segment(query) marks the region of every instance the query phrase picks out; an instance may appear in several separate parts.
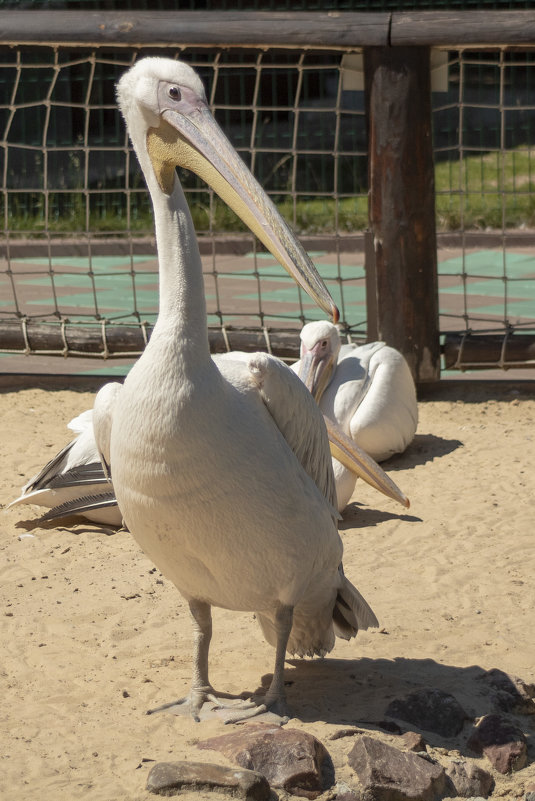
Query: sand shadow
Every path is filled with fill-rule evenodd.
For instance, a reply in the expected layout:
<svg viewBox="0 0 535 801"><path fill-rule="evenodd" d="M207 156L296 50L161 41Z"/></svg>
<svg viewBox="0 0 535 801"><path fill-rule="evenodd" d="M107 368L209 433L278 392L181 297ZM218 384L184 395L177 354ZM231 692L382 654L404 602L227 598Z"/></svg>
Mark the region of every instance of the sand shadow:
<svg viewBox="0 0 535 801"><path fill-rule="evenodd" d="M53 530L77 536L84 534L102 534L109 536L116 534L123 530L112 526L105 526L81 520L75 517L61 519L61 524L58 520L47 521L40 518L32 518L17 521L13 526L17 529L21 529L27 532L32 532L38 529L48 531Z"/></svg>
<svg viewBox="0 0 535 801"><path fill-rule="evenodd" d="M435 459L451 453L460 447L464 447L464 443L456 439L448 439L431 434L416 434L412 442L402 454L395 455L386 461L380 464L386 472L397 470L403 470L427 463Z"/></svg>
<svg viewBox="0 0 535 801"><path fill-rule="evenodd" d="M365 506L357 502L352 502L345 508L342 518L338 526L339 531L344 531L348 529L356 529L376 526L388 520L396 520L415 523L416 522L424 522L419 517L405 513L398 514Z"/></svg>
<svg viewBox="0 0 535 801"><path fill-rule="evenodd" d="M429 745L457 750L468 756L474 756L466 744L477 718L497 711L496 704L497 695L489 680L487 671L478 665L462 667L440 663L430 659L397 658L393 660L368 658L345 660L326 658L322 660L286 660L285 679L288 701L295 717L304 722L320 721L345 727L357 727L363 730L385 732L394 719L385 714L390 702L417 690L427 688L439 689L454 696L467 714L467 719L461 732L454 737L445 738L435 733L418 728L412 723L395 720L402 731L420 731ZM510 713L506 716L513 719L526 735L530 762L534 757L535 720L533 715L517 715ZM271 675L262 676L262 688L268 687Z"/></svg>

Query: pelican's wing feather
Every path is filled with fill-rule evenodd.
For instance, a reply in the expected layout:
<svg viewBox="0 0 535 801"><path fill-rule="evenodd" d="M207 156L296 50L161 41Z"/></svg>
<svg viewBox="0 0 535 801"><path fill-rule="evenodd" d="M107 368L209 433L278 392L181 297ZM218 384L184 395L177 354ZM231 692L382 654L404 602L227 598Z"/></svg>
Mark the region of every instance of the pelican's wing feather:
<svg viewBox="0 0 535 801"><path fill-rule="evenodd" d="M36 474L26 483L22 489L22 496L32 491L44 488L48 486L48 482L64 469L69 455L73 448L77 440L75 438L63 448Z"/></svg>
<svg viewBox="0 0 535 801"><path fill-rule="evenodd" d="M86 465L80 465L53 477L47 484L47 488L52 489L74 486L85 486L89 484L109 484L109 480L106 477L101 462L94 462Z"/></svg>
<svg viewBox="0 0 535 801"><path fill-rule="evenodd" d="M249 356L247 365L252 378L259 390L263 400L279 429L305 470L315 483L332 508L334 517L338 519L335 484L327 432L322 413L307 388L289 367L279 359L264 353L256 353Z"/></svg>
<svg viewBox="0 0 535 801"><path fill-rule="evenodd" d="M75 515L84 515L88 512L99 510L112 507L117 508L117 501L113 491L105 494L82 496L51 508L49 512L42 516L41 520L48 522L62 518Z"/></svg>
<svg viewBox="0 0 535 801"><path fill-rule="evenodd" d="M22 489L22 496L31 491L47 488L51 480L61 473L76 467L97 461L98 457L91 425L86 425L79 435L65 446L34 476L30 479Z"/></svg>
<svg viewBox="0 0 535 801"><path fill-rule="evenodd" d="M77 434L81 434L88 429L91 429L92 423L92 410L86 410L76 417L71 420L67 425L70 430Z"/></svg>

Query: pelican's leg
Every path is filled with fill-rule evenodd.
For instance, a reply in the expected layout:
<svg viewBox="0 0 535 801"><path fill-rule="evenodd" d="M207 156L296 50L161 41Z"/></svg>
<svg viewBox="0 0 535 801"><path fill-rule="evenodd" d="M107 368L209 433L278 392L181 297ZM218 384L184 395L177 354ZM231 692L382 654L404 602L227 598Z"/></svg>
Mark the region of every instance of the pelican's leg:
<svg viewBox="0 0 535 801"><path fill-rule="evenodd" d="M284 686L284 667L286 650L293 623L293 607L280 604L276 610L275 619L275 624L277 639L275 662L273 677L269 688L262 703L252 708L228 717L225 722L236 722L257 716L265 712L271 712L279 716L285 723L289 716L289 709L286 702L286 696Z"/></svg>
<svg viewBox="0 0 535 801"><path fill-rule="evenodd" d="M216 694L209 680L208 669L208 663L209 649L212 636L212 625L211 608L209 604L196 600L190 600L189 605L193 623L193 669L191 689L189 695L151 710L149 710L148 714L181 707L184 713L189 712L196 722L200 722L200 715L203 705L207 702L212 702L219 708L226 708L221 699L236 699L236 697L229 694ZM246 709L254 705L251 701L242 701L240 707ZM232 704L232 708L236 708L236 704Z"/></svg>
<svg viewBox="0 0 535 801"><path fill-rule="evenodd" d="M293 607L280 605L277 610L275 619L275 623L277 635L277 642L274 671L272 680L264 701L264 706L271 711L282 716L287 716L289 711L287 706L284 685L284 665L287 646L293 623Z"/></svg>
<svg viewBox="0 0 535 801"><path fill-rule="evenodd" d="M193 623L193 642L194 646L192 683L189 698L189 702L194 719L198 721L200 711L204 703L212 698L214 691L209 681L208 672L208 661L209 649L212 636L212 618L210 605L204 602L192 600L189 605Z"/></svg>

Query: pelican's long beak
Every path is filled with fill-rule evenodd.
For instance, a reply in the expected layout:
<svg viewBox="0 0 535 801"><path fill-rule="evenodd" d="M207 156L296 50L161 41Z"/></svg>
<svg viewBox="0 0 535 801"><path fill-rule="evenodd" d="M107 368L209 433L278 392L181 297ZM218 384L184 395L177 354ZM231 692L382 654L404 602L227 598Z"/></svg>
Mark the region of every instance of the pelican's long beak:
<svg viewBox="0 0 535 801"><path fill-rule="evenodd" d="M324 415L328 433L331 453L333 457L337 459L346 467L373 487L407 508L410 508L410 501L375 461L352 440L348 437L328 418Z"/></svg>
<svg viewBox="0 0 535 801"><path fill-rule="evenodd" d="M339 319L339 312L315 267L303 248L266 193L253 176L218 125L204 102L198 100L190 113L185 114L166 108L161 113L161 123L159 127L149 129L147 136L147 148L161 188L168 194L172 193L175 177L175 166L181 166L191 170L209 184L214 190L245 223L294 279L335 322Z"/></svg>
<svg viewBox="0 0 535 801"><path fill-rule="evenodd" d="M326 388L330 383L335 365L335 358L333 353L329 352L321 356L318 353L322 343L318 342L312 349L302 353L299 369L299 377L312 394L318 404Z"/></svg>

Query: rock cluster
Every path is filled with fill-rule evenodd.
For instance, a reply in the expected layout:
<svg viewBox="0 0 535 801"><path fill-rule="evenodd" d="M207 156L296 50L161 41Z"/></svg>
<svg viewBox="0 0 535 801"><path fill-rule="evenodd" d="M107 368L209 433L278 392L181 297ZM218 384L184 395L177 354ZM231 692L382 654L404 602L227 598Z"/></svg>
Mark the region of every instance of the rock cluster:
<svg viewBox="0 0 535 801"><path fill-rule="evenodd" d="M152 793L167 796L177 795L185 790L202 791L212 791L252 801L268 801L271 794L270 787L265 777L252 771L235 769L207 763L177 762L157 763L151 770L148 777L147 788Z"/></svg>
<svg viewBox="0 0 535 801"><path fill-rule="evenodd" d="M491 702L487 707L495 710L475 722L452 695L436 688L422 689L391 701L385 711L385 720L378 722L376 728L345 727L332 734L329 740L352 739L348 744L347 763L354 780L347 784L335 784L334 770L328 750L316 737L306 731L264 723L249 723L229 733L198 742L198 749L221 752L235 767L228 768L209 763L158 763L150 771L147 788L150 792L167 796L176 795L187 790L212 791L251 801L267 801L274 798L271 788L296 796L313 799L328 790L330 799L342 801L437 801L448 798L486 799L493 791L495 782L492 774L467 755L487 758L489 767L502 774L521 770L527 763L527 743L523 732L511 718L511 714L534 714L533 688L499 671L489 671L480 676ZM451 750L436 746L429 752L426 740L435 737L457 739ZM527 786L525 798L535 801L535 787ZM471 720L471 730L460 735L467 721ZM404 730L402 724L411 725Z"/></svg>
<svg viewBox="0 0 535 801"><path fill-rule="evenodd" d="M245 768L262 773L272 787L283 789L295 795L315 799L322 791L322 768L328 757L327 749L316 738L306 732L262 724L255 724L244 727L239 731L200 742L197 746L202 749L214 749L220 751L231 761Z"/></svg>

